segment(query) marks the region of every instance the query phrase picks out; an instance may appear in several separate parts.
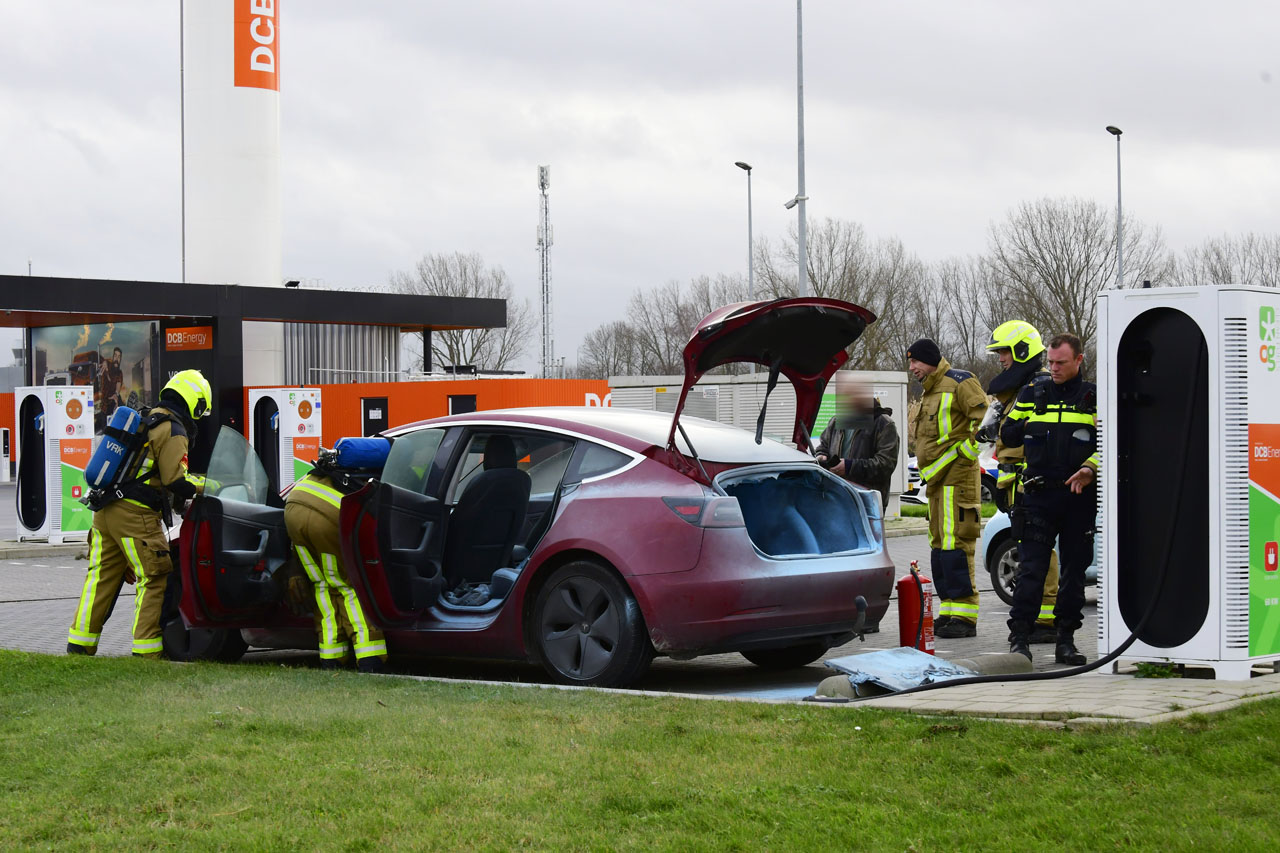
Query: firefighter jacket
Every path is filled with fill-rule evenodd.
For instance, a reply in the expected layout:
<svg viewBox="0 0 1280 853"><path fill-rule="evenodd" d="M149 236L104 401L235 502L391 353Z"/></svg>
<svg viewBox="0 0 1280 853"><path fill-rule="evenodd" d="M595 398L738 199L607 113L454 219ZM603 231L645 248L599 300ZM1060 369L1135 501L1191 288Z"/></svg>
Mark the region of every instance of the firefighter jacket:
<svg viewBox="0 0 1280 853"><path fill-rule="evenodd" d="M1001 439L1006 446L1023 448L1026 462L1025 477L1041 477L1050 482L1062 482L1084 467L1089 467L1097 474L1099 462L1096 446L1097 426L1097 395L1094 383L1084 381L1080 374L1061 385L1046 374L1022 389L1013 408L1001 429Z"/></svg>
<svg viewBox="0 0 1280 853"><path fill-rule="evenodd" d="M203 491L205 479L189 472L187 467L188 433L180 415L163 406L156 406L149 414L170 416L149 429L139 465L133 478L135 483L122 489L126 502L153 511L161 511L166 490L179 498L188 499Z"/></svg>
<svg viewBox="0 0 1280 853"><path fill-rule="evenodd" d="M924 392L912 423L917 460L921 476L926 484L950 482L953 477L973 476L973 466L981 452L973 434L985 414L987 398L976 377L967 371L952 368L945 357L922 382Z"/></svg>
<svg viewBox="0 0 1280 853"><path fill-rule="evenodd" d="M301 479L296 481L286 497L286 505L299 504L307 507L319 513L336 527L338 526L340 505L345 492L338 487L332 479L314 469Z"/></svg>
<svg viewBox="0 0 1280 853"><path fill-rule="evenodd" d="M883 408L877 400L871 413L869 425L857 428L843 427L838 416L831 419L819 438L816 454L845 460L844 478L880 492L886 505L892 474L897 466L900 442L896 426L891 418L892 409Z"/></svg>
<svg viewBox="0 0 1280 853"><path fill-rule="evenodd" d="M987 390L989 395L997 400L1002 409L995 426L996 435L994 457L1001 467L997 480L997 487L1003 489L1012 486L1018 475L1012 470L1014 466L1021 468L1024 457L1023 447L1009 447L1000 436L1000 432L1012 412L1018 395L1022 388L1030 384L1039 376L1048 376L1048 372L1043 368L1043 355L1038 355L1024 363L1015 363L992 379Z"/></svg>

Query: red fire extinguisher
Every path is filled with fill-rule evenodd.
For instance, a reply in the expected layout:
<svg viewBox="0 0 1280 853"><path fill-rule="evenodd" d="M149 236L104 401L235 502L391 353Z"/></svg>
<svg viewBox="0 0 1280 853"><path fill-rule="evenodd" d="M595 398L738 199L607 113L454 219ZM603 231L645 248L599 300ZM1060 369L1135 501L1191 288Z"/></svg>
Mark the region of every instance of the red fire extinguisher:
<svg viewBox="0 0 1280 853"><path fill-rule="evenodd" d="M900 646L917 648L929 654L934 654L933 601L933 588L931 579L919 573L918 561L912 560L910 566L910 573L899 579L896 586L899 606Z"/></svg>

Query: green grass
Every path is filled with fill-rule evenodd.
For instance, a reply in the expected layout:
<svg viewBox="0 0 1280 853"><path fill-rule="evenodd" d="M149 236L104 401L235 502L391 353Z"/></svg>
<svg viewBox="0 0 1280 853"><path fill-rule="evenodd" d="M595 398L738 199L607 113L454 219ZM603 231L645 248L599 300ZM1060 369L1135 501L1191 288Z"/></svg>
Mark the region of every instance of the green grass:
<svg viewBox="0 0 1280 853"><path fill-rule="evenodd" d="M927 518L928 505L901 503L901 517L918 518ZM983 518L990 518L996 513L997 509L994 503L991 502L981 503L981 513Z"/></svg>
<svg viewBox="0 0 1280 853"><path fill-rule="evenodd" d="M900 715L860 708L731 703L412 681L270 666L173 665L124 659L63 658L0 651L0 849L135 850L171 849L326 850L504 849L821 849L920 850L1272 849L1280 839L1273 780L1280 778L1280 701L1259 702L1222 715L1144 728L1073 732L1015 725Z"/></svg>

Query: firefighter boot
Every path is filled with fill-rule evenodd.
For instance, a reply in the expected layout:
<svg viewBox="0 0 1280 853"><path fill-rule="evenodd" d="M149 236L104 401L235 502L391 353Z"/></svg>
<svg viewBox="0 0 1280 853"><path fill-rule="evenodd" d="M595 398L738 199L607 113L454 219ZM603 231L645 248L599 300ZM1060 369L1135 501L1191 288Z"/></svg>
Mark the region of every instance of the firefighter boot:
<svg viewBox="0 0 1280 853"><path fill-rule="evenodd" d="M1055 661L1060 664L1065 664L1073 666L1083 666L1087 661L1086 657L1078 651L1074 643L1073 636L1074 632L1064 631L1059 631L1057 635L1057 641L1055 649Z"/></svg>
<svg viewBox="0 0 1280 853"><path fill-rule="evenodd" d="M1009 636L1010 649L1010 653L1024 655L1029 661L1033 659L1030 647L1028 634L1024 632L1011 632Z"/></svg>

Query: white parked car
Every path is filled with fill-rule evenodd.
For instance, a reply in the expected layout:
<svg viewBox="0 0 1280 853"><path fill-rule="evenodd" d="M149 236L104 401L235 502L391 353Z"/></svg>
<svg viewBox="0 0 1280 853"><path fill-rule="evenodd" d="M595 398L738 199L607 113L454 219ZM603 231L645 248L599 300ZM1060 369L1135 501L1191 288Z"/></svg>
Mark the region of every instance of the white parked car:
<svg viewBox="0 0 1280 853"><path fill-rule="evenodd" d="M1010 520L1008 514L999 511L984 524L979 552L990 575L992 584L998 596L1007 604L1013 604L1013 591L1019 567L1016 551L1016 544L1010 532ZM1094 559L1086 571L1085 585L1096 585L1098 576L1098 540L1095 536Z"/></svg>

